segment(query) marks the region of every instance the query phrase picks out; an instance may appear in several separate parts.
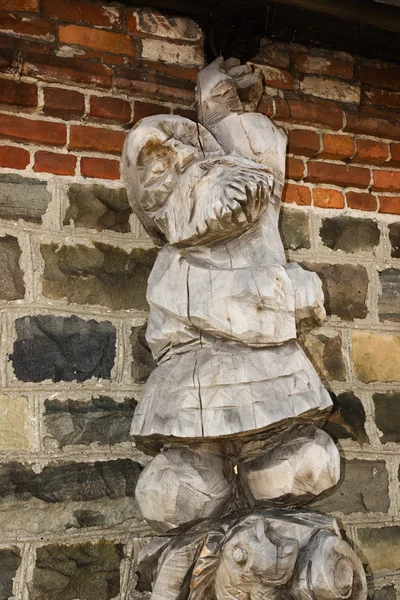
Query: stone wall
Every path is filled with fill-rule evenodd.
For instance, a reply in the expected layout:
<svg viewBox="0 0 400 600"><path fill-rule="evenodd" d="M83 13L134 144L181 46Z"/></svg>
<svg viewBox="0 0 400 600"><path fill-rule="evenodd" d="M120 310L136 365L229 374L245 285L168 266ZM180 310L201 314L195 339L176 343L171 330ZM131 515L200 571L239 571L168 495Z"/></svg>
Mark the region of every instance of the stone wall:
<svg viewBox="0 0 400 600"><path fill-rule="evenodd" d="M128 427L144 382L154 365L144 342L146 316L145 283L157 252L131 212L119 176L118 160L126 133L141 117L162 112L195 117L193 109L195 72L203 65L202 32L191 20L166 18L154 12L91 3L85 0L42 0L40 13L38 0L5 0L0 18L0 251L0 332L0 414L0 599L45 600L130 600L143 597L136 588L134 559L149 530L142 520L134 500L135 483L146 458L131 446ZM333 396L335 407L327 427L338 441L343 459L342 482L333 493L315 503L314 507L337 515L350 542L358 549L369 574L370 596L378 600L400 599L400 492L400 304L400 68L347 55L265 41L253 62L264 74L267 89L260 108L289 132L289 158L281 229L288 257L319 273L323 281L328 318L323 327L302 336L302 343Z"/></svg>

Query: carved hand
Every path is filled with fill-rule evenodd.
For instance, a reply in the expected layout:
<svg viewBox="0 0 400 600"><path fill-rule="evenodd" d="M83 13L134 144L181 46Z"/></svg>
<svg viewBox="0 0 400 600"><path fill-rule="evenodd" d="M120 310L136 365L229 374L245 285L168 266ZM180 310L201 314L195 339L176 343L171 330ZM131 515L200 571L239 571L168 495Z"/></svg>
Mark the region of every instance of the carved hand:
<svg viewBox="0 0 400 600"><path fill-rule="evenodd" d="M254 111L260 101L263 91L262 78L260 72L253 72L249 65L240 65L239 59L233 58L224 61L223 57L219 57L198 74L197 85L197 94L199 121L207 128L212 131L214 125L227 116L233 113L241 113L245 111Z"/></svg>

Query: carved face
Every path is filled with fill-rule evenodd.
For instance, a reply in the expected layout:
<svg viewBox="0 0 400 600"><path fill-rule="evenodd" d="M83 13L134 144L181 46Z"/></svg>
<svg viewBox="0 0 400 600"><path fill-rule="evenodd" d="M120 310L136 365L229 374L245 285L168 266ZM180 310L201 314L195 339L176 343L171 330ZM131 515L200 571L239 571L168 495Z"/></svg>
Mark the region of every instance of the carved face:
<svg viewBox="0 0 400 600"><path fill-rule="evenodd" d="M269 597L267 591L284 585L292 576L298 555L299 550L297 541L283 537L273 530L265 519L257 518L251 522L241 526L239 530L231 536L222 549L221 559L215 576L215 592L217 600L259 600Z"/></svg>
<svg viewBox="0 0 400 600"><path fill-rule="evenodd" d="M204 129L197 129L194 123L181 117L164 118L157 117L157 130L152 122L155 118L145 119L142 123L129 137L123 153L122 165L129 196L134 209L144 225L152 233L156 232L161 239L177 245L191 245L220 243L240 234L259 218L267 205L274 180L267 168L233 153L225 155L211 134Z"/></svg>

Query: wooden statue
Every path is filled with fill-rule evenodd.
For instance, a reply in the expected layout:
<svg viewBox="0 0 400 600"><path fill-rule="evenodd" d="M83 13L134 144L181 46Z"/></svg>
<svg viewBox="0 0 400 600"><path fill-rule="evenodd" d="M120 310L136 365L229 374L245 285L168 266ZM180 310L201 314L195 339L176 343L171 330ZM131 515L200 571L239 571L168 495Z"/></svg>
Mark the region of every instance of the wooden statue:
<svg viewBox="0 0 400 600"><path fill-rule="evenodd" d="M277 226L285 169L286 135L265 116L254 112L262 92L261 77L235 59L217 59L199 73L197 88L200 124L172 114L143 118L128 135L120 161L130 203L149 234L162 247L149 279L147 297L150 309L146 338L158 365L148 379L132 423L132 433L139 448L155 457L140 475L136 496L146 520L160 533L226 514L236 507L287 506L301 505L335 485L339 478L339 454L331 438L318 427L330 412L331 401L315 370L296 341L296 326L319 324L324 317L322 285L317 275L286 261ZM261 599L269 588L268 598L295 576L294 565L302 563L306 551L298 552L299 534L285 535L291 517L284 518L278 532L264 527L265 561L253 568L264 573L260 592L251 575L243 589L218 580L202 595L177 593L177 584L171 581L172 593L165 591L165 573L154 581L152 600L182 599ZM189 566L199 557L182 533L174 540L173 562L187 584ZM250 549L261 525L250 526L255 513L250 512L242 533ZM350 598L352 592L338 592L328 567L326 576L335 591L320 598ZM223 549L218 574L225 564L223 581L234 575ZM273 581L269 564L279 554L283 566ZM299 574L297 598L308 598L302 580ZM343 564L344 579L350 581L350 569ZM335 544L346 544L335 535ZM312 543L306 552L316 553Z"/></svg>

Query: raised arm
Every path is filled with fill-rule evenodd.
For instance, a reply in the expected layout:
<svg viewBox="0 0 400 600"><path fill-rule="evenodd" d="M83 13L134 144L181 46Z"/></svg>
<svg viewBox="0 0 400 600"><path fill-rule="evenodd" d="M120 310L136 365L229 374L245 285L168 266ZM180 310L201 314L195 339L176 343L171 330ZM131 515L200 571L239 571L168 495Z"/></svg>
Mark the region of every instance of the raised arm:
<svg viewBox="0 0 400 600"><path fill-rule="evenodd" d="M276 176L278 188L282 187L284 177L286 148L287 138L285 133L270 121L265 115L255 112L263 92L261 74L253 71L249 65L240 65L239 59L230 59L226 61L221 56L197 74L197 93L199 121L214 135L225 151L230 152L234 151L247 158L270 167Z"/></svg>

